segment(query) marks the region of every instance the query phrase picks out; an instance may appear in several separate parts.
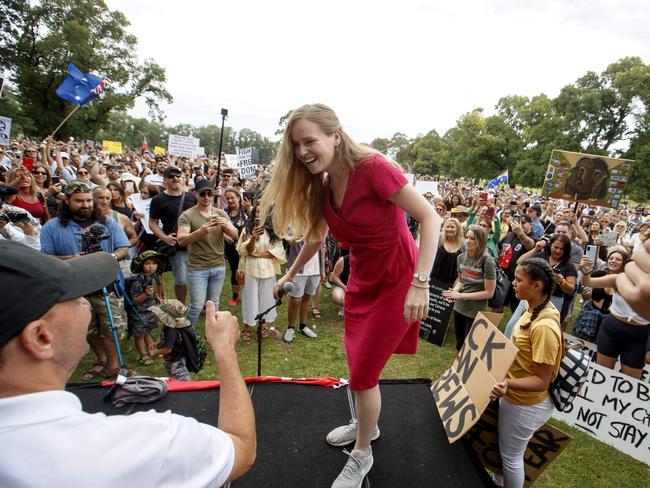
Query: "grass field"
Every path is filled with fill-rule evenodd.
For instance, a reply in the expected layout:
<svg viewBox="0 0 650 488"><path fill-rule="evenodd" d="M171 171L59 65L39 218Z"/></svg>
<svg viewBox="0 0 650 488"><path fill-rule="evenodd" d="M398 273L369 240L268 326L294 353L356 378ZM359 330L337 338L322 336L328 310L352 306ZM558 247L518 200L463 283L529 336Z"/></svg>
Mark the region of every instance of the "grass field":
<svg viewBox="0 0 650 488"><path fill-rule="evenodd" d="M329 290L323 288L320 304L321 318L317 320L310 316L308 325L320 335L317 339L309 339L299 333L289 346L280 340L286 326L286 302L281 305L278 314L278 337L263 340L262 375L296 377L315 377L326 376L347 378L346 358L343 343L343 320L337 313L339 308L330 302ZM617 487L626 488L650 488L650 467L558 421L552 421L553 425L570 435L573 439L569 446L550 466L537 481L535 486L545 488ZM454 334L450 327L444 347L439 347L420 340L417 354L408 356L394 355L383 372L382 379L436 378L450 365L454 357ZM167 376L160 358L153 365L148 367L137 365L137 354L133 339L123 341L123 353L128 367L137 369L139 374L158 376ZM250 344L239 343L237 347L242 372L245 377L257 375L257 342L254 334ZM214 359L209 356L204 369L198 374L194 375L195 379L215 379L217 375ZM230 296L230 285L226 282L222 295L220 310L229 310L241 318L241 306L230 307L226 304ZM81 373L94 362L94 356L88 353L72 377L70 382L82 382ZM174 297L168 275L166 281L167 297ZM202 333L204 324L202 316L197 329ZM509 315L509 310L501 323L505 324Z"/></svg>

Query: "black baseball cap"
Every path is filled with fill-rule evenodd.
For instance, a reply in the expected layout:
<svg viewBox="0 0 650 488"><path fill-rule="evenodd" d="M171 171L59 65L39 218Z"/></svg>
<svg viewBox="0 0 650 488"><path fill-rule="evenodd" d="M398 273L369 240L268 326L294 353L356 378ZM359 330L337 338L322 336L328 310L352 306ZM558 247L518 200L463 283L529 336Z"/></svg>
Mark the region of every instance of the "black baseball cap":
<svg viewBox="0 0 650 488"><path fill-rule="evenodd" d="M180 175L182 174L181 169L175 166L168 166L164 169L163 173L164 177L168 177L172 174Z"/></svg>
<svg viewBox="0 0 650 488"><path fill-rule="evenodd" d="M119 265L112 255L102 252L94 253L65 261L40 252L20 243L6 240L0 240L0 295L2 299L0 310L0 346L4 345L18 335L27 324L42 317L56 304L96 292L116 280L119 272Z"/></svg>
<svg viewBox="0 0 650 488"><path fill-rule="evenodd" d="M206 179L198 181L195 185L194 190L194 191L198 193L199 193L207 189L212 190L214 189L213 186L212 182Z"/></svg>

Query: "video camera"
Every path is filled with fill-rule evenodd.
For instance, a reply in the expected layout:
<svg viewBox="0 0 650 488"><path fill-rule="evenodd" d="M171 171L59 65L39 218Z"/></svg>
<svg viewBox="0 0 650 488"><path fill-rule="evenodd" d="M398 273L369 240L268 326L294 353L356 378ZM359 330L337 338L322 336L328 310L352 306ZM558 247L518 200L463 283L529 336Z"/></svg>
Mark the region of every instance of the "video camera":
<svg viewBox="0 0 650 488"><path fill-rule="evenodd" d="M84 229L81 235L82 241L82 252L86 254L97 252L102 252L103 250L101 243L110 237L105 226L102 224L97 222Z"/></svg>
<svg viewBox="0 0 650 488"><path fill-rule="evenodd" d="M0 210L0 221L3 221L7 223L31 223L31 220L29 216L28 212L24 211L8 210Z"/></svg>

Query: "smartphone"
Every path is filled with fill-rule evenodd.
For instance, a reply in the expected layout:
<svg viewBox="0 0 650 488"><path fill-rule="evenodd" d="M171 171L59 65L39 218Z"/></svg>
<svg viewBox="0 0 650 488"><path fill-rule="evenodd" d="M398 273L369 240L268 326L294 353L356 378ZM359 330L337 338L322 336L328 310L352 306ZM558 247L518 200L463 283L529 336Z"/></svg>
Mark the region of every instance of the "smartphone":
<svg viewBox="0 0 650 488"><path fill-rule="evenodd" d="M30 172L33 172L34 166L34 159L32 158L27 157L23 157L22 161L22 165L26 167Z"/></svg>
<svg viewBox="0 0 650 488"><path fill-rule="evenodd" d="M254 221L254 225L255 227L259 227L260 225L260 220L259 218L255 218Z"/></svg>
<svg viewBox="0 0 650 488"><path fill-rule="evenodd" d="M521 216L517 214L512 217L513 222L520 224L521 222Z"/></svg>
<svg viewBox="0 0 650 488"><path fill-rule="evenodd" d="M52 176L51 178L51 182L52 184L56 184L60 182L60 177L58 176Z"/></svg>
<svg viewBox="0 0 650 488"><path fill-rule="evenodd" d="M587 245L586 248L585 255L591 260L592 264L595 264L597 250L597 246L591 245Z"/></svg>

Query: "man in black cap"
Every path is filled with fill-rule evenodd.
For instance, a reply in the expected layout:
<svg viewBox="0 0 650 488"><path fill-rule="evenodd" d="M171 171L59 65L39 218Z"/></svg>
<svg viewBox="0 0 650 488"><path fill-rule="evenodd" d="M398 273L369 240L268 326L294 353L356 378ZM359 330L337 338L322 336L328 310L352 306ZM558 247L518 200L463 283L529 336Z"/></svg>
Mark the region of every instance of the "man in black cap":
<svg viewBox="0 0 650 488"><path fill-rule="evenodd" d="M150 227L155 236L166 245L176 247L176 252L170 259L174 280L175 297L184 304L187 296L187 278L188 258L186 248L178 245L176 233L178 226L178 218L182 212L192 207L197 203L193 193L183 191L182 171L176 166L169 166L164 169L164 178L165 190L152 199L150 209Z"/></svg>
<svg viewBox="0 0 650 488"><path fill-rule="evenodd" d="M214 351L221 382L218 428L170 412L158 413L152 410L128 416L84 413L78 397L63 388L87 350L85 338L91 314L89 303L82 297L114 282L120 269L111 255L101 252L64 261L40 253L18 243L0 240L0 292L3 302L0 312L0 445L0 486L55 486L78 487L119 484L127 480L130 486L219 486L244 474L254 463L256 448L254 414L249 394L240 372L235 347L239 332L237 319L228 312L215 313L213 302L207 304L206 339Z"/></svg>

